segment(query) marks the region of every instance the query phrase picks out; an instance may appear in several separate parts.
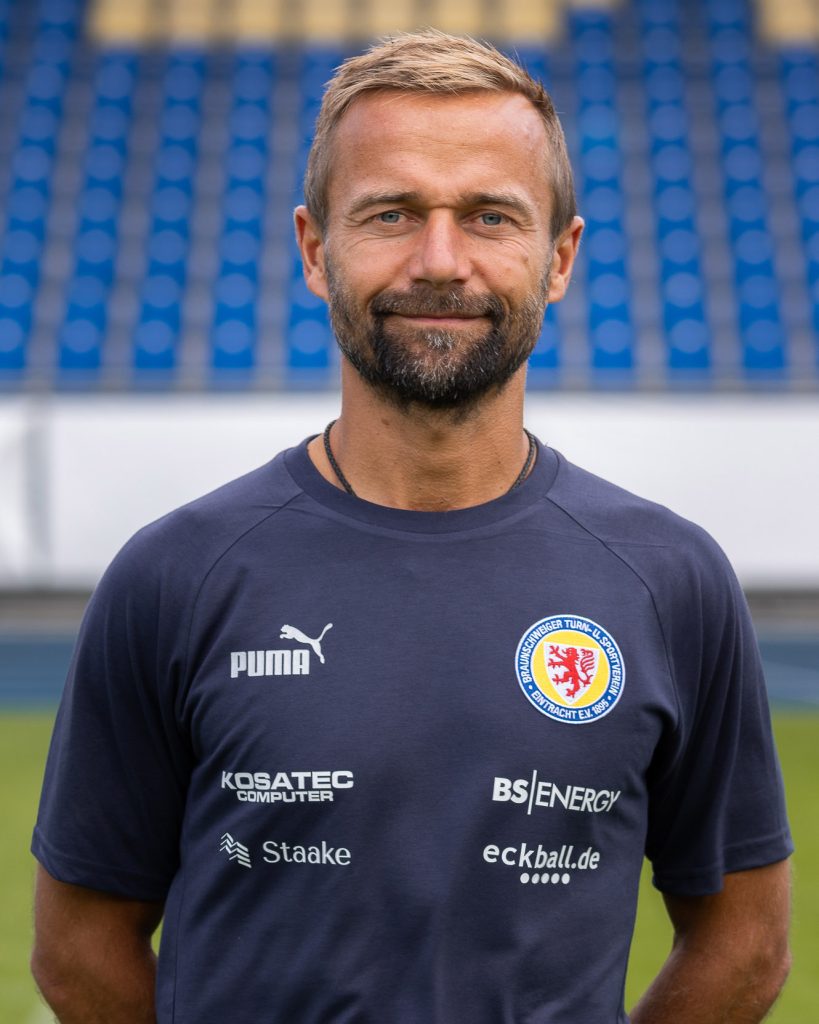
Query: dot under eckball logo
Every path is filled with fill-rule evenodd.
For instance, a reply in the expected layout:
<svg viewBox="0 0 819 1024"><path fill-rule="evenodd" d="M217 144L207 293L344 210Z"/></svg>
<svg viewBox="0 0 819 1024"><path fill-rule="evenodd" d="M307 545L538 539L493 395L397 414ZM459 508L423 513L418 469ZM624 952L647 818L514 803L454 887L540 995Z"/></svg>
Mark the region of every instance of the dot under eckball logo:
<svg viewBox="0 0 819 1024"><path fill-rule="evenodd" d="M619 647L609 632L591 619L573 614L562 614L541 619L530 626L519 642L515 657L516 674L525 696L536 709L553 720L569 724L585 724L602 718L614 708L622 694L625 681L625 668Z"/></svg>

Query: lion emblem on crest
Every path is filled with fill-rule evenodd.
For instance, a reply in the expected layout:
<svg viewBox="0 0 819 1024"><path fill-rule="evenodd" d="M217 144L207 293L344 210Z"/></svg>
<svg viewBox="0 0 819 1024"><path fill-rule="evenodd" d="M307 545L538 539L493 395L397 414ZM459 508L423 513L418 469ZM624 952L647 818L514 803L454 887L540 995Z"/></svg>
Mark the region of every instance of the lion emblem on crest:
<svg viewBox="0 0 819 1024"><path fill-rule="evenodd" d="M549 644L545 653L547 673L552 684L561 696L570 704L575 703L592 683L597 670L599 651L594 648L554 644Z"/></svg>

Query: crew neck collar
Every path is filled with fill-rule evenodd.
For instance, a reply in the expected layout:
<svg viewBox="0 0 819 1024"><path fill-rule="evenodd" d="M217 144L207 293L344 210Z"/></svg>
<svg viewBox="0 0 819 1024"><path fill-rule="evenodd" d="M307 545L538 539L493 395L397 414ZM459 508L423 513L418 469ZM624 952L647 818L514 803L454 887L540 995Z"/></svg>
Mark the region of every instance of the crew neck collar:
<svg viewBox="0 0 819 1024"><path fill-rule="evenodd" d="M546 495L554 482L558 466L558 455L551 449L537 440L537 455L533 469L525 481L514 490L488 502L462 509L440 512L405 510L379 505L349 494L333 485L320 474L310 458L307 447L316 435L312 435L297 446L286 451L284 457L286 468L298 486L312 499L334 513L379 527L418 533L432 533L455 532L493 524L519 514Z"/></svg>

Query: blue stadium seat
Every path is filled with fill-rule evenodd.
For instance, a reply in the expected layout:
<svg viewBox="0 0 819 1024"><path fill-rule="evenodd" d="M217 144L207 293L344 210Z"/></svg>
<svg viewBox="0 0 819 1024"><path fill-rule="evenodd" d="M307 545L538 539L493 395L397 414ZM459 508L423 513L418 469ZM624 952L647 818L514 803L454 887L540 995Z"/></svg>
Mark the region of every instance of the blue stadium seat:
<svg viewBox="0 0 819 1024"><path fill-rule="evenodd" d="M78 203L79 214L74 244L75 262L72 277L68 284L64 325L59 337L58 368L64 382L69 383L78 373L86 383L89 375L97 375L102 365L107 323L108 296L115 276L118 244L117 225L131 116L130 91L111 96L111 84L117 80L133 82L137 65L135 55L124 52L102 55L97 63L94 82L94 106L90 114L88 144L85 160L85 175Z"/></svg>
<svg viewBox="0 0 819 1024"><path fill-rule="evenodd" d="M705 0L712 63L711 72L718 122L722 130L721 155L730 244L734 265L734 282L737 298L737 319L744 370L753 377L762 375L772 378L781 376L786 367L786 339L780 313L781 295L775 270L764 195L762 150L753 98L752 74L750 65L751 39L750 11L745 0ZM757 216L752 219L734 217L731 199L736 193L754 189L763 201L757 204Z"/></svg>
<svg viewBox="0 0 819 1024"><path fill-rule="evenodd" d="M38 7L31 62L25 77L25 93L20 117L17 144L12 156L6 207L8 212L0 278L0 374L19 374L26 369L28 337L32 329L43 245L47 243L47 219L51 197L57 140L63 111L63 99L71 67L79 10L76 0L43 0ZM8 20L3 16L4 31Z"/></svg>
<svg viewBox="0 0 819 1024"><path fill-rule="evenodd" d="M541 333L529 360L529 383L538 389L553 386L558 383L561 360L561 335L559 306L548 306ZM543 47L531 45L517 45L509 54L518 58L534 77L543 82L547 89L551 90L552 84L550 78L548 55Z"/></svg>
<svg viewBox="0 0 819 1024"><path fill-rule="evenodd" d="M21 371L25 365L25 345L31 328L34 293L35 289L30 281L21 275L12 273L3 273L0 277L0 371Z"/></svg>
<svg viewBox="0 0 819 1024"><path fill-rule="evenodd" d="M26 227L13 227L7 232L3 244L1 262L3 275L21 275L28 281L31 286L36 286L39 274L39 267L43 249L43 240L42 236Z"/></svg>
<svg viewBox="0 0 819 1024"><path fill-rule="evenodd" d="M45 219L48 206L47 189L39 187L39 183L30 185L18 178L13 185L9 196L7 226L0 267L0 377L22 374L27 364L27 344L32 325L34 300L39 279L43 243L45 238Z"/></svg>
<svg viewBox="0 0 819 1024"><path fill-rule="evenodd" d="M42 35L52 30L58 30L73 38L77 35L81 25L81 21L85 6L83 0L40 0L38 33Z"/></svg>
<svg viewBox="0 0 819 1024"><path fill-rule="evenodd" d="M215 288L214 316L211 334L211 363L215 374L231 374L226 379L235 384L242 379L249 380L257 361L259 261L264 232L266 181L272 125L271 99L274 90L277 70L275 55L270 51L244 51L237 54L232 73L232 101L228 120L229 140L225 166L226 182L222 202L222 228L218 244L220 261Z"/></svg>
<svg viewBox="0 0 819 1024"><path fill-rule="evenodd" d="M800 224L807 286L815 341L815 360L819 366L819 57L813 48L805 48L784 50L780 62L780 78L785 98L785 108L791 143L791 165L793 172L795 201Z"/></svg>
<svg viewBox="0 0 819 1024"><path fill-rule="evenodd" d="M254 329L255 325L255 311L258 287L255 273L229 271L224 265L215 285L214 349L214 367L225 369L248 369L252 368L255 345ZM238 328L235 335L225 328L225 324Z"/></svg>
<svg viewBox="0 0 819 1024"><path fill-rule="evenodd" d="M647 123L653 180L663 326L666 344L668 369L681 380L697 379L692 375L707 376L711 365L710 335L707 323L700 253L701 249L696 219L696 200L691 183L693 167L689 136L689 123L680 50L680 6L676 0L658 4L648 0L640 0L639 7L643 53L643 74L646 87Z"/></svg>
<svg viewBox="0 0 819 1024"><path fill-rule="evenodd" d="M291 243L292 257L292 269L287 294L289 316L286 339L287 343L286 355L289 382L295 387L304 386L319 386L324 383L322 371L327 370L330 364L330 355L334 345L326 307L322 300L312 294L305 285L300 258L295 243Z"/></svg>
<svg viewBox="0 0 819 1024"><path fill-rule="evenodd" d="M294 242L290 242L291 260L291 272L286 294L289 316L285 331L285 366L287 379L292 387L309 386L324 386L333 356L334 346L325 305L304 287L300 258ZM324 87L336 67L343 61L345 54L335 49L318 47L305 47L299 79L299 90L302 101L298 117L298 125L300 144L296 160L296 180L301 182L306 166L308 153Z"/></svg>
<svg viewBox="0 0 819 1024"><path fill-rule="evenodd" d="M586 219L586 244L581 250L581 259L585 260L589 336L591 348L591 368L600 384L612 379L619 383L633 372L635 360L635 337L631 314L631 289L625 245L619 243L624 231L619 134L619 116L616 99L611 16L604 12L582 11L570 16L570 30L576 64L575 70L578 98L577 124L581 187L581 206ZM597 238L603 232L602 246Z"/></svg>
<svg viewBox="0 0 819 1024"><path fill-rule="evenodd" d="M194 185L198 153L197 143L201 117L201 97L207 69L206 57L203 52L192 49L169 52L162 81L163 101L159 122L159 138L155 157L150 226L147 241L146 273L140 292L140 308L132 339L132 363L137 384L156 385L171 380L177 367L181 327L181 303L187 281L187 262L190 235L189 218L194 198Z"/></svg>
<svg viewBox="0 0 819 1024"><path fill-rule="evenodd" d="M83 31L91 0L0 0L0 106L8 131L0 155L6 217L0 231L0 378L11 388L35 381L57 386L102 387L128 380L133 387L320 387L333 383L337 358L325 305L307 290L289 229L323 88L346 53L337 48L198 50L98 48ZM788 47L779 54L755 35L751 0L634 0L597 11L570 4L567 39L547 46L534 39L514 50L551 89L565 120L587 229L569 301L549 309L529 366L533 386L736 385L778 387L782 382L803 385L812 329L819 382L819 58L815 46ZM766 146L785 136L791 152L768 163ZM82 103L65 118L66 95Z"/></svg>

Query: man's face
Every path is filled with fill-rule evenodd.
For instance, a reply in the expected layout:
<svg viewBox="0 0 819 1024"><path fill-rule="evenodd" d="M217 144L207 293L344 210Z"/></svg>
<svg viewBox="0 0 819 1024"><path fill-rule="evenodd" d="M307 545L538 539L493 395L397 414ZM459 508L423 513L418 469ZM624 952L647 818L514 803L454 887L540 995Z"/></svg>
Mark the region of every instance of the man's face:
<svg viewBox="0 0 819 1024"><path fill-rule="evenodd" d="M467 407L481 396L502 387L526 361L537 339L550 293L550 270L554 249L549 229L550 201L545 132L540 116L524 97L514 94L475 93L452 97L383 92L360 97L344 115L333 140L328 225L319 249L319 276L308 279L311 287L329 301L331 320L341 350L365 380L398 403L417 402L433 408Z"/></svg>

